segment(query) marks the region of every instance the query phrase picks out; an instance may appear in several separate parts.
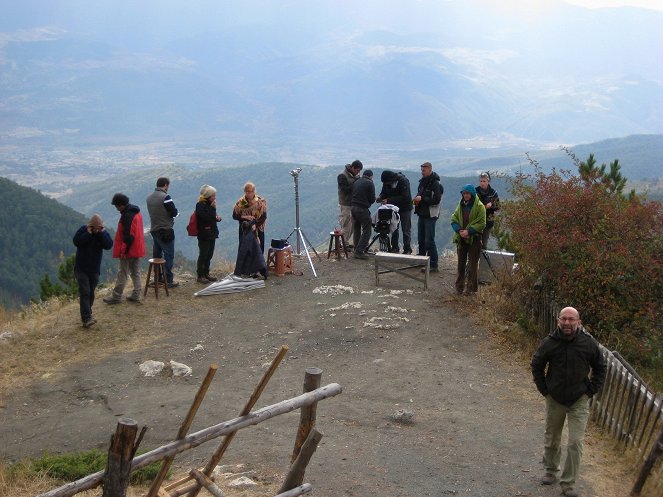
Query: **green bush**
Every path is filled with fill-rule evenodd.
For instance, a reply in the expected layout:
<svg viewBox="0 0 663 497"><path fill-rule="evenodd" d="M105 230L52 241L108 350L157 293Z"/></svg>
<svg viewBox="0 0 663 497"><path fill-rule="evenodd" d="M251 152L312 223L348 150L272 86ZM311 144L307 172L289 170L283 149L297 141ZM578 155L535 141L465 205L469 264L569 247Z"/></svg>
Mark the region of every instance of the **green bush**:
<svg viewBox="0 0 663 497"><path fill-rule="evenodd" d="M607 347L618 350L629 362L660 386L663 382L663 329L659 313L660 299L663 294L663 205L632 194L627 197L621 193L624 183L616 160L607 174L604 167L597 169L591 155L587 163L579 163L580 177L565 171L546 174L537 169L533 178L517 177L512 182L512 198L502 203L498 230L502 238L517 255L521 268L523 287L519 291L521 300L526 303L535 298L538 288L552 296L560 306L573 306L579 310L584 325Z"/></svg>
<svg viewBox="0 0 663 497"><path fill-rule="evenodd" d="M46 453L38 458L30 459L26 462L14 464L10 469L11 474L43 474L55 479L70 482L80 479L90 474L105 470L107 461L107 454L99 450L94 449L89 451L68 454L54 455ZM158 473L161 464L157 462L132 472L130 480L132 484L142 484L152 481Z"/></svg>

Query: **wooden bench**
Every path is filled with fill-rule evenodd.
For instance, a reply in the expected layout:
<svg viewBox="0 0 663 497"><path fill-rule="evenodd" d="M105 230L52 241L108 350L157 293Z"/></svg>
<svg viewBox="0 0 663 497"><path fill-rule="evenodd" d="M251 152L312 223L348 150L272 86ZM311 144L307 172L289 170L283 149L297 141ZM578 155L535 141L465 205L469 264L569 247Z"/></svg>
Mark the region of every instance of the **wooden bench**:
<svg viewBox="0 0 663 497"><path fill-rule="evenodd" d="M375 255L375 271L376 285L379 285L379 274L391 272L396 272L402 275L424 283L424 289L428 288L430 268L430 256L425 256L391 253L387 252L377 252ZM414 268L424 268L423 278L419 277L420 271L415 275L405 271ZM385 269L380 270L380 266L384 267Z"/></svg>

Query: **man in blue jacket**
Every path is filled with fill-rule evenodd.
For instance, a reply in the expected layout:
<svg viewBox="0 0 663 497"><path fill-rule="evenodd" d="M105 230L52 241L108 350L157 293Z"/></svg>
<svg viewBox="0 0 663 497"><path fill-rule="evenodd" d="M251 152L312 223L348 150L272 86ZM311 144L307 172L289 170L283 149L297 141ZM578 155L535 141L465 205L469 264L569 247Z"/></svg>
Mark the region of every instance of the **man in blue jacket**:
<svg viewBox="0 0 663 497"><path fill-rule="evenodd" d="M98 284L100 275L100 268L103 254L103 250L110 250L113 246L113 240L109 234L104 228L102 219L98 214L94 214L87 223L79 228L73 238L73 243L77 247L75 259L74 271L79 287L80 311L81 319L84 327L88 328L97 322L92 315L92 306L94 302L96 288Z"/></svg>
<svg viewBox="0 0 663 497"><path fill-rule="evenodd" d="M589 399L602 388L606 373L606 363L597 341L583 328L578 311L572 307L566 307L560 311L556 329L541 342L531 361L531 368L536 388L546 399L546 423L544 441L544 475L540 482L546 486L555 483L559 471L561 455L561 437L564 423L568 418L568 436L566 460L559 480L563 495L567 497L578 497L578 492L573 488L579 473L585 431L589 413Z"/></svg>

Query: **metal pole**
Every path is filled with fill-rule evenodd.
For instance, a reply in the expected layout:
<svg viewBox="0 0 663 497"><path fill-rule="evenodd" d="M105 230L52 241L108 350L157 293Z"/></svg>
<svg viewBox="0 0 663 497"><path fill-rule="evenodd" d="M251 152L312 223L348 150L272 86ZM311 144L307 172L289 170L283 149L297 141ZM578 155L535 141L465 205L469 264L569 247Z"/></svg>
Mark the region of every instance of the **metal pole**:
<svg viewBox="0 0 663 497"><path fill-rule="evenodd" d="M300 229L299 202L298 185L298 174L294 176L295 199L296 209L296 223L295 228L299 233ZM301 255L300 241L300 237L296 237L297 239L297 246L296 244L297 251L297 255Z"/></svg>

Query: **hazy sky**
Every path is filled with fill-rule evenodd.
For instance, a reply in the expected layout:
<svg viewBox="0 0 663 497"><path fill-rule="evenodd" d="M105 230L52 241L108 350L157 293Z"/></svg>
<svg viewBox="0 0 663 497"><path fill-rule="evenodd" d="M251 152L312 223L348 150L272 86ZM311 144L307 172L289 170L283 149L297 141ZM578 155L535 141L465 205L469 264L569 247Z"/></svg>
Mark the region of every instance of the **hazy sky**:
<svg viewBox="0 0 663 497"><path fill-rule="evenodd" d="M591 8L610 7L619 7L623 6L640 7L663 11L663 0L632 0L628 1L620 0L565 0L569 3Z"/></svg>

